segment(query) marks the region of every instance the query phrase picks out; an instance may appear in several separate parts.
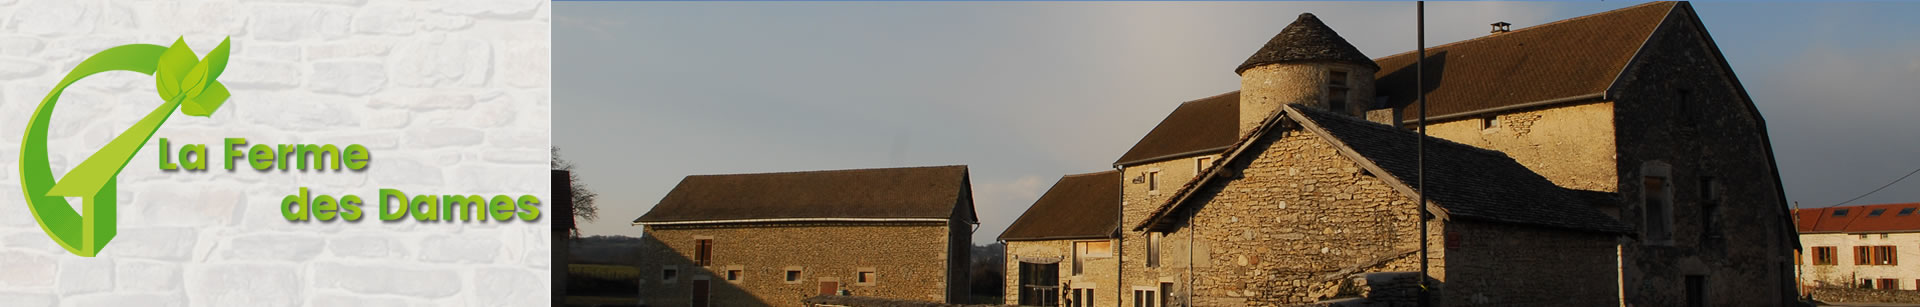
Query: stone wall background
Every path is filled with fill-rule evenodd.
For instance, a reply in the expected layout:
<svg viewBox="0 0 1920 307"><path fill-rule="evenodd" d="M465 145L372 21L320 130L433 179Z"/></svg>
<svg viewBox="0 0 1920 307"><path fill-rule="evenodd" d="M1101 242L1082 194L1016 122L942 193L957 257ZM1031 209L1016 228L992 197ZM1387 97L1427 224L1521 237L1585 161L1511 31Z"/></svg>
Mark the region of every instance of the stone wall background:
<svg viewBox="0 0 1920 307"><path fill-rule="evenodd" d="M637 266L641 271L640 294L644 303L655 306L688 305L692 291L692 281L704 277L710 280L711 298L714 306L801 306L801 300L818 294L820 280L839 281L839 289L850 290L851 295L933 302L946 302L949 227L941 223L915 223L911 224L809 224L709 227L683 226L648 226L643 238L649 245L642 249L649 252ZM694 267L697 235L713 239L710 267ZM857 271L862 268L873 268L876 276L874 285L856 285ZM788 267L800 267L802 272L798 282L786 283L784 274ZM730 269L740 269L744 275L738 283L725 281L724 272ZM664 281L663 266L675 266L679 276L671 283Z"/></svg>
<svg viewBox="0 0 1920 307"><path fill-rule="evenodd" d="M0 272L0 301L9 306L519 306L548 304L549 211L538 222L383 222L371 215L358 222L286 222L274 204L305 186L314 194L376 196L380 188L398 189L412 195L535 195L549 201L547 167L550 124L550 7L546 1L516 0L490 1L196 1L0 0ZM24 204L18 181L18 148L28 118L51 87L80 60L107 47L134 43L167 45L182 36L202 56L229 35L233 41L230 64L220 79L234 94L210 119L174 114L120 174L119 234L95 259L71 255L43 233ZM151 76L119 72L90 76L64 94L50 129L53 170L61 175L158 105ZM205 172L161 172L156 166L158 137L175 144L205 144L217 149L223 137L245 137L253 144L364 144L372 151L372 164L365 172L225 170L214 160Z"/></svg>

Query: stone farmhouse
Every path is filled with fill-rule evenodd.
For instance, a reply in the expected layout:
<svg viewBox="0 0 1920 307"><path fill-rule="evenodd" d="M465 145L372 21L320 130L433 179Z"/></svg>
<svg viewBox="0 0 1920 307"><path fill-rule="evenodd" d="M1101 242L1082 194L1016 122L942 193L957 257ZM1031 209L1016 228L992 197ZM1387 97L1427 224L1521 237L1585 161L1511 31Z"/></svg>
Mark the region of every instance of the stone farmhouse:
<svg viewBox="0 0 1920 307"><path fill-rule="evenodd" d="M1117 271L1099 272L1101 264L1058 274L1059 292L1016 291L1027 268L1046 270L1045 262L1063 257L1063 241L1102 241L1089 230L1056 240L1050 228L1008 228L1008 303L1034 302L1021 294L1072 296L1072 287L1087 287L1098 306L1227 306L1308 303L1369 293L1374 273L1420 271L1419 208L1429 210L1427 257L1433 300L1442 305L1610 306L1725 306L1782 305L1796 300L1791 258L1797 245L1762 118L1688 2L1655 2L1513 30L1498 22L1490 35L1428 48L1423 87L1417 86L1414 51L1370 59L1312 14L1303 14L1233 70L1243 78L1239 90L1182 103L1114 163L1120 200L1117 226L1105 240L1118 241L1105 259L1119 262ZM1105 200L1066 201L1049 197L1085 194L1074 176L1069 176L1033 206L1018 224L1063 204L1090 206ZM1428 138L1419 137L1417 90L1425 93ZM1420 182L1416 142L1425 141L1425 184Z"/></svg>
<svg viewBox="0 0 1920 307"><path fill-rule="evenodd" d="M1906 246L1905 253L1920 253L1920 213L1920 203L1900 203L1894 204L1865 205L1795 210L1801 243L1806 247L1796 258L1803 290L1818 287L1843 287L1902 290L1920 290L1920 258L1908 257L1907 265L1900 262L1903 250L1898 247Z"/></svg>
<svg viewBox="0 0 1920 307"><path fill-rule="evenodd" d="M1029 306L1113 306L1119 303L1117 292L1099 292L1118 284L1119 261L1113 254L1118 237L1120 198L1119 171L1093 173L1064 176L1045 193L997 238L1005 243L1008 256L1005 271L1009 273L1005 291L1008 303Z"/></svg>
<svg viewBox="0 0 1920 307"><path fill-rule="evenodd" d="M970 236L977 223L968 170L964 165L774 173L687 176L647 213L632 222L645 228L642 238L652 245L639 263L641 303L656 306L801 306L801 299L826 294L952 303L967 300Z"/></svg>

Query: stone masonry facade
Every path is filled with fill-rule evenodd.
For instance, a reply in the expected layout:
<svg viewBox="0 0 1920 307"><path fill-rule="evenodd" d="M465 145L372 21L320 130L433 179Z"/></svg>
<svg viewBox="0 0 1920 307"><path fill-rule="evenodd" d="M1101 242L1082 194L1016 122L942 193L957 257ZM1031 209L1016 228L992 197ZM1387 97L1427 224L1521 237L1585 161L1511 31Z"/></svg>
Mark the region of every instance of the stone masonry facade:
<svg viewBox="0 0 1920 307"><path fill-rule="evenodd" d="M641 270L640 289L642 302L655 306L681 306L690 304L695 281L708 280L712 306L801 306L800 299L818 295L823 282L836 282L851 295L947 303L950 289L960 277L949 273L954 258L951 252L956 244L967 244L966 235L954 236L953 227L945 223L913 223L834 223L731 225L648 225L645 234L650 252L636 266ZM712 239L710 266L695 266L696 241L702 239ZM858 283L860 272L873 272L873 283ZM739 270L739 280L725 280L729 270ZM789 269L801 272L793 282L785 279ZM674 279L663 279L667 268L676 270Z"/></svg>
<svg viewBox="0 0 1920 307"><path fill-rule="evenodd" d="M1072 289L1082 289L1095 292L1093 306L1115 306L1120 303L1118 289L1122 288L1117 281L1118 267L1117 256L1081 258L1083 269L1081 274L1074 274L1072 266L1074 262L1073 247L1074 242L1114 241L1110 239L1088 239L1084 240L1057 240L1011 241L1006 242L1007 258L1005 271L1006 281L1005 304L1016 305L1020 302L1019 287L1020 259L1035 258L1039 260L1058 259L1058 276L1063 285L1061 294L1062 298L1070 295ZM1064 305L1065 299L1058 299Z"/></svg>

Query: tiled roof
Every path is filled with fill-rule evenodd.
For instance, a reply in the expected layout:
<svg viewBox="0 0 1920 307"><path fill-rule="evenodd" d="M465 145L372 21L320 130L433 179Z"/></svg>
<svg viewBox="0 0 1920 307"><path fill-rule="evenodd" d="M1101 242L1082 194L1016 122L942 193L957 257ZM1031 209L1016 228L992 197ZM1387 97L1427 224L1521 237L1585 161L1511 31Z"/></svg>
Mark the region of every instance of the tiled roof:
<svg viewBox="0 0 1920 307"><path fill-rule="evenodd" d="M1520 104L1600 93L1607 90L1671 10L1677 6L1677 2L1653 2L1596 14L1578 17L1428 48L1426 64L1427 99L1432 102L1428 109L1429 116L1441 116ZM1376 91L1378 96L1387 96L1386 105L1413 109L1416 52L1408 52L1374 59L1382 69L1377 72ZM1418 112L1400 112L1409 119Z"/></svg>
<svg viewBox="0 0 1920 307"><path fill-rule="evenodd" d="M1571 190L1559 187L1500 152L1482 149L1427 136L1427 184L1424 190L1429 201L1440 207L1445 217L1596 232L1625 233L1631 229L1588 205L1590 200ZM1399 185L1407 191L1418 193L1421 189L1416 183L1418 169L1415 140L1422 137L1417 134L1389 126L1307 107L1289 105L1260 130L1252 131L1234 144L1229 157L1215 162L1199 180L1194 180L1183 186L1136 228L1143 229L1157 225L1166 214L1183 205L1188 196L1215 177L1218 168L1240 155L1239 148L1250 144L1273 127L1272 121L1287 120L1296 122L1363 159L1393 178L1387 183Z"/></svg>
<svg viewBox="0 0 1920 307"><path fill-rule="evenodd" d="M1233 143L1237 137L1239 116L1239 90L1183 103L1116 161L1116 165L1141 163L1181 154L1188 154L1203 150L1223 148Z"/></svg>
<svg viewBox="0 0 1920 307"><path fill-rule="evenodd" d="M1099 172L1064 176L1057 182L999 236L999 240L1028 240L1111 237L1116 232L1118 225L1118 209L1120 205L1121 174L1117 171Z"/></svg>
<svg viewBox="0 0 1920 307"><path fill-rule="evenodd" d="M633 222L639 223L773 219L846 218L955 218L971 220L974 212L966 211L957 216L955 206L971 199L967 166L962 165L948 166L840 170L775 173L687 176L648 212Z"/></svg>
<svg viewBox="0 0 1920 307"><path fill-rule="evenodd" d="M1920 203L1896 203L1894 204L1885 204L1803 209L1794 211L1797 226L1799 233L1865 233L1888 232L1907 232L1920 231Z"/></svg>
<svg viewBox="0 0 1920 307"><path fill-rule="evenodd" d="M1483 149L1433 137L1426 137L1426 198L1442 207L1450 217L1570 229L1609 232L1626 232L1631 229L1589 205L1590 200L1575 191L1560 187L1501 152ZM1297 120L1309 120L1358 154L1417 191L1419 165L1415 139L1422 138L1417 133L1308 107L1294 107L1289 109Z"/></svg>
<svg viewBox="0 0 1920 307"><path fill-rule="evenodd" d="M1238 73L1260 65L1293 62L1332 62L1354 64L1378 70L1379 66L1311 13L1302 13L1295 20L1272 38L1234 71Z"/></svg>

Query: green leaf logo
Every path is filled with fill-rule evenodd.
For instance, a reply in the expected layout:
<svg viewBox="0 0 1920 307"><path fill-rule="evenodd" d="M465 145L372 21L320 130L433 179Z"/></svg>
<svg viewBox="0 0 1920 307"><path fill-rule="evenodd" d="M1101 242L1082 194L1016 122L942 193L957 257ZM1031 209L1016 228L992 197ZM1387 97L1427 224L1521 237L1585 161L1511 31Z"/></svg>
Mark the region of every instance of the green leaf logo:
<svg viewBox="0 0 1920 307"><path fill-rule="evenodd" d="M53 240L74 254L85 257L94 257L116 235L116 177L128 162L176 109L190 116L208 117L230 97L227 89L215 79L224 71L231 38L224 40L203 58L197 58L181 37L169 47L147 44L131 44L110 48L88 57L67 74L43 99L28 125L23 139L20 158L22 187L29 207L42 228ZM131 71L155 76L158 94L165 102L56 181L52 173L47 152L47 128L58 98L68 86L88 76L106 71ZM79 197L82 201L81 210L75 211L65 197Z"/></svg>

